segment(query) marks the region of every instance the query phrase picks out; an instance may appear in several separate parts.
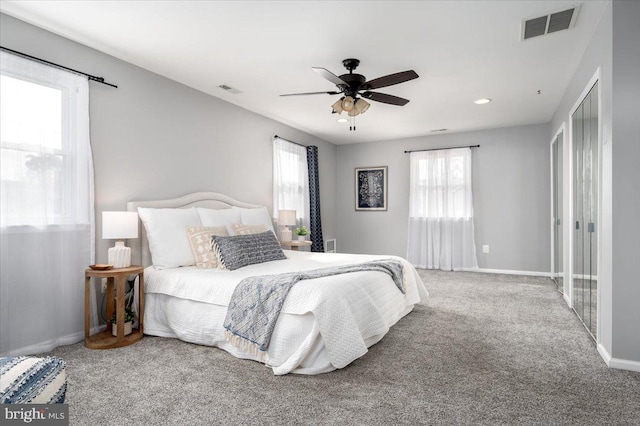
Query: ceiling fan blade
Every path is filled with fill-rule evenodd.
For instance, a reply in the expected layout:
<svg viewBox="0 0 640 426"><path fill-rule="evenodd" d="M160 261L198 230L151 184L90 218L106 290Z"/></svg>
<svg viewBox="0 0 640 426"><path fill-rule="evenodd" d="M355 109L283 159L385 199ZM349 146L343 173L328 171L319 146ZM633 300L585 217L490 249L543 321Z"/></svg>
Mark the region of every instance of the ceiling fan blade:
<svg viewBox="0 0 640 426"><path fill-rule="evenodd" d="M324 68L318 67L312 67L313 70L321 76L326 79L339 86L349 86L348 83L347 83L331 72Z"/></svg>
<svg viewBox="0 0 640 426"><path fill-rule="evenodd" d="M419 77L417 73L413 70L409 70L381 77L371 80L367 82L363 85L363 89L367 90L376 89L393 85L405 82Z"/></svg>
<svg viewBox="0 0 640 426"><path fill-rule="evenodd" d="M284 94L278 95L282 97L289 96L294 96L307 95L326 94L333 95L340 94L343 92L331 91L325 91L321 92L312 92L300 93Z"/></svg>
<svg viewBox="0 0 640 426"><path fill-rule="evenodd" d="M379 102L393 105L402 106L406 105L410 100L387 94L367 91L361 94L362 97L367 99Z"/></svg>

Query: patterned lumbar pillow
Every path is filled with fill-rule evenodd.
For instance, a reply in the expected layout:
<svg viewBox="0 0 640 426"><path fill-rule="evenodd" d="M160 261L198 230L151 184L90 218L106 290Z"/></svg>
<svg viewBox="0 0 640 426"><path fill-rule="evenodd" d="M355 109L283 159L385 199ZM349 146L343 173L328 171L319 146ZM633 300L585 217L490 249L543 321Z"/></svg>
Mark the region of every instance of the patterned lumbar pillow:
<svg viewBox="0 0 640 426"><path fill-rule="evenodd" d="M228 237L212 236L214 248L219 264L219 268L225 269L234 270L245 266L277 260L287 259L272 231L267 231L259 234L238 235Z"/></svg>
<svg viewBox="0 0 640 426"><path fill-rule="evenodd" d="M67 385L66 372L66 364L62 359L55 357L46 357L42 358L25 356L7 357L0 358L0 404L19 404L23 403L38 404L64 403Z"/></svg>
<svg viewBox="0 0 640 426"><path fill-rule="evenodd" d="M217 258L212 246L212 235L223 236L229 236L225 226L212 227L196 226L187 226L186 231L195 261L196 267L209 269L218 267L218 263Z"/></svg>
<svg viewBox="0 0 640 426"><path fill-rule="evenodd" d="M231 225L235 235L246 235L262 233L267 231L267 227L263 224L253 225L248 225L235 223Z"/></svg>

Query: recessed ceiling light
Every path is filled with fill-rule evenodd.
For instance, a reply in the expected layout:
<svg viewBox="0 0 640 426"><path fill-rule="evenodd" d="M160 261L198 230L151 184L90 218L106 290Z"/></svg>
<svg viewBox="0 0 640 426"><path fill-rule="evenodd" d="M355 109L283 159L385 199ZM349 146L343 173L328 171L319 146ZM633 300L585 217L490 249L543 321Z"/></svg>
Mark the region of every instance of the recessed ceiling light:
<svg viewBox="0 0 640 426"><path fill-rule="evenodd" d="M348 119L344 118L340 118L336 120L336 121L340 123L344 123L348 122Z"/></svg>
<svg viewBox="0 0 640 426"><path fill-rule="evenodd" d="M486 104L492 101L488 98L483 98L481 99L475 100L474 103L479 105Z"/></svg>

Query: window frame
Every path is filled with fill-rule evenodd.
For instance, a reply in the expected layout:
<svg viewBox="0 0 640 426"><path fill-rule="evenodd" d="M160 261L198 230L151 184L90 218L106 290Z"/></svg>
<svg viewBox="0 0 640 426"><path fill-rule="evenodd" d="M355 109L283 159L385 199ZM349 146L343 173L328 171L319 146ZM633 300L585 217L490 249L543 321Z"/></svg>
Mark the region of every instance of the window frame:
<svg viewBox="0 0 640 426"><path fill-rule="evenodd" d="M463 212L464 204L459 206L461 210L448 215L444 215L445 204L441 202L437 204L437 216L429 215L430 212L428 198L429 194L442 194L445 188L452 194L459 193L464 197L468 190L472 195L472 177L465 179L465 173L467 173L466 155L463 153L447 152L444 150L437 150L439 151L425 152L425 155L436 156L432 159L427 157L415 159L415 166L418 172L418 184L410 188L412 196L418 196L425 199L423 203L418 203L413 201L410 203L409 214L410 218L445 219L449 220L468 219L473 217L473 209L471 205L471 212ZM454 159L460 159L462 175L460 177L461 183L429 185L429 162L438 161L438 169L449 166L448 174L454 173L451 169L451 164ZM424 177L421 175L424 169ZM471 169L467 171L471 174Z"/></svg>
<svg viewBox="0 0 640 426"><path fill-rule="evenodd" d="M4 68L0 70L0 75L59 91L60 95L61 148L52 148L4 140L0 138L0 150L9 150L38 155L44 154L61 157L62 161L61 183L59 208L61 213L46 216L30 217L26 218L20 214L3 217L2 228L15 228L23 231L31 227L40 227L44 223L47 227L54 226L55 227L78 224L76 207L77 178L75 152L71 145L71 132L75 127L75 95L70 85L59 84L42 76L36 77L32 75L13 72Z"/></svg>
<svg viewBox="0 0 640 426"><path fill-rule="evenodd" d="M307 155L305 147L278 137L273 137L273 151L274 157L272 161L273 171L273 216L277 221L278 215L278 211L282 209L287 210L296 210L297 227L305 226L309 226L310 217L309 216L309 194L308 171ZM276 194L276 167L277 157L281 152L297 157L296 164L306 164L307 170L297 171L303 175L302 182L292 181L277 186L280 193L287 193L281 189L288 187L296 189L296 195L299 199L297 204L302 208L294 208L290 206L280 207ZM294 177L295 173L290 173ZM278 145L284 145L284 147Z"/></svg>

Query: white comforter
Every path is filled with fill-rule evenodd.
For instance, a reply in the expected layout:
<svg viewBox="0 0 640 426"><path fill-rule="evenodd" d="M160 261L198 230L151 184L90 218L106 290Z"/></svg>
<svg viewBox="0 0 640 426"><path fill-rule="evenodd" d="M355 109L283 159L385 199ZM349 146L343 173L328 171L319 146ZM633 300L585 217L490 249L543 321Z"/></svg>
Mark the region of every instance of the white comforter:
<svg viewBox="0 0 640 426"><path fill-rule="evenodd" d="M391 256L331 254L285 251L288 259L249 266L235 271L188 267L157 270L152 267L145 269L145 334L169 337L176 337L189 342L219 347L240 358L256 359L253 355L244 352L224 340L223 320L235 286L246 277L320 268L364 262L376 259L397 259L403 263L406 294L401 293L389 275L380 272L366 271L302 281L293 286L285 302L274 331L265 362L277 374L295 373L316 374L344 367L367 352L367 348L379 341L398 320L411 311L414 305L427 298L427 291L413 266L403 259Z"/></svg>

